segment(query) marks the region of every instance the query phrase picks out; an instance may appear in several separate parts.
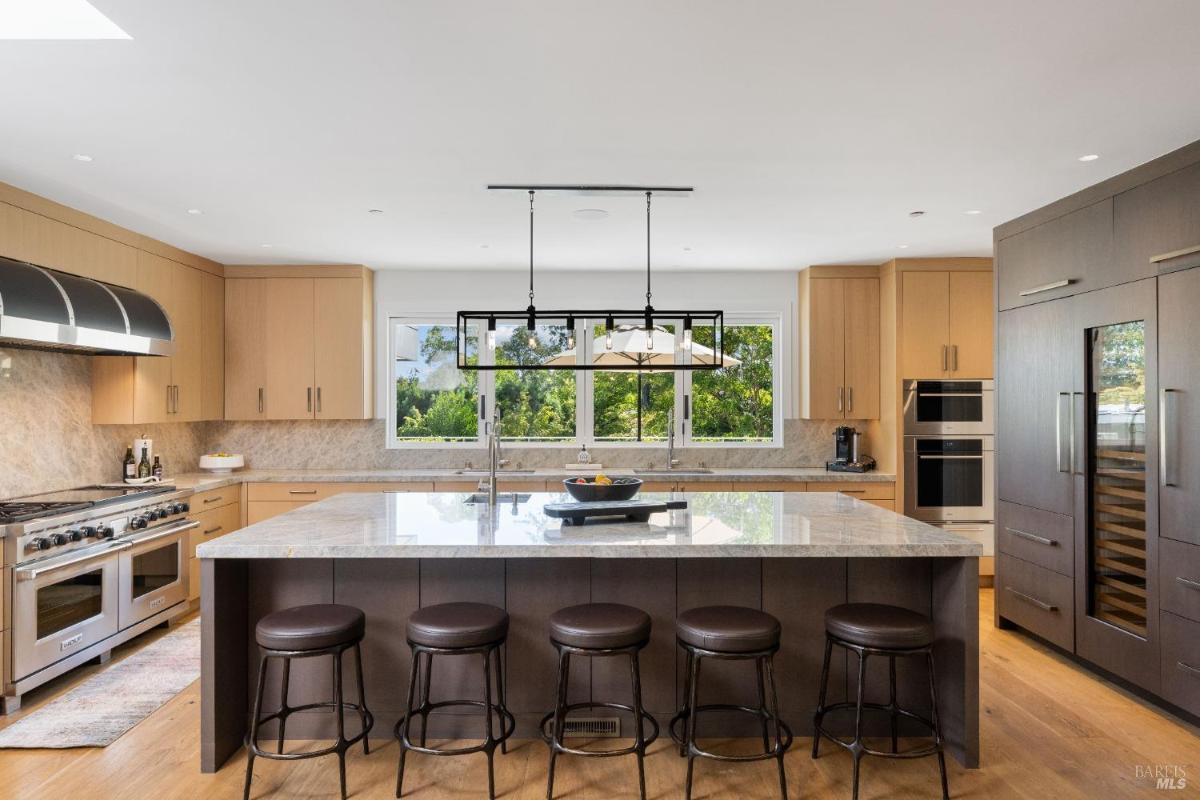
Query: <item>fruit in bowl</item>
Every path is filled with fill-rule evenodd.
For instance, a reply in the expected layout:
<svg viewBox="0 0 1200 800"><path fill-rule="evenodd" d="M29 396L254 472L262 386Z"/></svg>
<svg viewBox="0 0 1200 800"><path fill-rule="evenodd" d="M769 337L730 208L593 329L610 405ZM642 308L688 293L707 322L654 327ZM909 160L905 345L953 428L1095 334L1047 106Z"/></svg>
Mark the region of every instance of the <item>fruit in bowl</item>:
<svg viewBox="0 0 1200 800"><path fill-rule="evenodd" d="M611 478L603 474L598 474L591 478L580 477L563 480L565 489L576 501L585 502L630 500L639 492L642 486L642 480L634 477L623 477Z"/></svg>

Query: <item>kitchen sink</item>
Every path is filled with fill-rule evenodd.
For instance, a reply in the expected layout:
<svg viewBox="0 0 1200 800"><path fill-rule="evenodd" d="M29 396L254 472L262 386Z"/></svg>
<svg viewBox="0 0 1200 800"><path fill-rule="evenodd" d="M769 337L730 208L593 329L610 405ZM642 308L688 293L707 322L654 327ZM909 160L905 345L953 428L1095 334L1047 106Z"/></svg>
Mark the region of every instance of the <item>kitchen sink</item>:
<svg viewBox="0 0 1200 800"><path fill-rule="evenodd" d="M509 493L497 493L496 498L496 505L527 502L531 495L526 493L519 494ZM464 501L465 504L477 504L486 505L490 501L487 493L480 492L469 495Z"/></svg>
<svg viewBox="0 0 1200 800"><path fill-rule="evenodd" d="M713 470L705 468L681 468L672 470L658 469L634 469L633 472L637 475L651 477L677 477L691 475L701 475L714 474Z"/></svg>
<svg viewBox="0 0 1200 800"><path fill-rule="evenodd" d="M470 468L472 469L462 469L456 470L454 474L470 476L486 476L490 474L490 470L482 469ZM507 470L497 470L497 476L524 475L534 474L536 470L530 469L519 469Z"/></svg>

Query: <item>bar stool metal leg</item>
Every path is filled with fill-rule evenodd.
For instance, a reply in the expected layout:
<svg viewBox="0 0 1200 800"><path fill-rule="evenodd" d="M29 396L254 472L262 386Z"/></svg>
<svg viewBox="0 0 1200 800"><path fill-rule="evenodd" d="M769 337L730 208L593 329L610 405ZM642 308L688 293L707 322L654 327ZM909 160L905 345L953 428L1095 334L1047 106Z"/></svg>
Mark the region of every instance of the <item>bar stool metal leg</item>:
<svg viewBox="0 0 1200 800"><path fill-rule="evenodd" d="M861 761L863 753L862 736L862 724L864 704L866 669L866 654L861 648L858 652L859 662L854 739L850 746L853 759L852 786L852 800L858 800Z"/></svg>
<svg viewBox="0 0 1200 800"><path fill-rule="evenodd" d="M288 706L288 696L291 659L283 659L283 672L281 690L280 714L278 728L277 753L282 755L287 717L290 712Z"/></svg>
<svg viewBox="0 0 1200 800"><path fill-rule="evenodd" d="M687 774L685 788L685 800L691 800L694 771L694 764L696 755L695 734L697 711L697 698L701 659L698 655L692 654L688 683L685 747L687 756Z"/></svg>
<svg viewBox="0 0 1200 800"><path fill-rule="evenodd" d="M889 658L889 701L891 736L891 745L893 753L898 753L898 722L899 718L897 696L896 661L896 656L892 655Z"/></svg>
<svg viewBox="0 0 1200 800"><path fill-rule="evenodd" d="M396 798L401 797L403 784L407 749L404 745L404 740L410 739L411 735L412 712L414 696L416 689L420 659L420 653L414 649L412 655L409 689L406 698L406 709L410 709L404 719L404 732L400 743L398 773L396 789Z"/></svg>
<svg viewBox="0 0 1200 800"><path fill-rule="evenodd" d="M359 710L360 719L364 728L366 727L366 717L365 684L363 678L363 664L360 644L355 644L355 651L356 667L360 712ZM363 743L364 755L369 755L369 736L363 736Z"/></svg>
<svg viewBox="0 0 1200 800"><path fill-rule="evenodd" d="M342 650L333 654L334 696L334 700L336 711L337 737L339 744L344 740L343 685L342 676ZM339 746L337 750L341 794L342 800L346 800L347 793L346 784L345 757L345 749Z"/></svg>
<svg viewBox="0 0 1200 800"><path fill-rule="evenodd" d="M497 692L501 707L507 708L506 701L506 696L503 676L504 672L501 648L497 647L494 651L494 656L496 664L496 670ZM507 754L507 737L502 740L500 745L502 754Z"/></svg>
<svg viewBox="0 0 1200 800"><path fill-rule="evenodd" d="M260 723L261 708L267 667L267 657L263 657L260 662L260 666L250 731L250 742L256 742ZM249 800L255 754L255 748L251 747L247 752L247 766L244 790L244 800Z"/></svg>
<svg viewBox="0 0 1200 800"><path fill-rule="evenodd" d="M557 674L556 701L553 723L553 739L558 742L562 741L565 722L570 666L570 652L560 649ZM558 753L558 748L551 746L549 755L547 789L546 798L552 800L555 775L556 760Z"/></svg>
<svg viewBox="0 0 1200 800"><path fill-rule="evenodd" d="M632 651L630 655L630 663L635 725L635 748L639 777L639 797L644 799L646 795L644 762L645 748L645 740L642 721L643 709L641 695L640 667L637 651Z"/></svg>
<svg viewBox="0 0 1200 800"><path fill-rule="evenodd" d="M482 656L483 660L485 715L485 741L493 741L492 706L491 652L484 652ZM495 794L494 771L493 767L494 753L493 748L485 748L487 762L488 782L488 798L494 798Z"/></svg>
<svg viewBox="0 0 1200 800"><path fill-rule="evenodd" d="M825 651L819 687L819 696L816 710L814 714L814 734L811 758L818 759L821 737L820 733L822 720L824 715L827 695L827 688L833 644L833 640L826 636Z"/></svg>
<svg viewBox="0 0 1200 800"><path fill-rule="evenodd" d="M774 729L775 746L782 799L787 800L788 796L784 760L784 756L787 749L784 745L779 712L779 703L773 668L773 660L770 656L763 659L768 676L771 695L771 705L770 712Z"/></svg>

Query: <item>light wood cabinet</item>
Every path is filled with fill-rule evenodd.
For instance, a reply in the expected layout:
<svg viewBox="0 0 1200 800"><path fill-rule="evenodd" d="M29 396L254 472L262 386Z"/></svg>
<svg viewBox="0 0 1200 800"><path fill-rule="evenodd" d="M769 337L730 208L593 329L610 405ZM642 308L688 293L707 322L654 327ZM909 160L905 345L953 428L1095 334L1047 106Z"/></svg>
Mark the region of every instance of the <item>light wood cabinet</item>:
<svg viewBox="0 0 1200 800"><path fill-rule="evenodd" d="M93 424L112 424L187 422L220 417L220 408L205 400L208 382L214 382L219 388L223 370L210 368L217 362L214 354L205 361L205 342L219 342L223 327L216 314L204 314L206 280L220 284L221 278L145 251L138 251L136 289L150 296L163 307L171 322L174 348L173 355L164 357L136 356L105 356L93 358ZM216 294L215 284L207 293Z"/></svg>
<svg viewBox="0 0 1200 800"><path fill-rule="evenodd" d="M371 273L364 268L313 268L282 269L280 277L262 277L257 268L232 268L226 283L225 326L225 419L366 419L372 416L372 353L373 299ZM245 277L236 277L236 269L254 270ZM321 271L334 271L329 277L320 277Z"/></svg>
<svg viewBox="0 0 1200 800"><path fill-rule="evenodd" d="M364 482L342 483L320 482L294 483L271 482L267 483L252 483L247 485L247 524L253 524L338 494L360 492L429 492L436 490L433 482ZM471 483L470 488L458 489L444 489L438 485L437 491L475 491L476 485ZM544 485L536 491L544 490Z"/></svg>
<svg viewBox="0 0 1200 800"><path fill-rule="evenodd" d="M203 510L197 506L198 495L193 495L191 517L200 524L189 533L188 548L189 586L188 601L197 601L201 595L200 559L196 557L196 549L199 545L237 530L241 527L241 512L240 503L234 502Z"/></svg>
<svg viewBox="0 0 1200 800"><path fill-rule="evenodd" d="M900 349L901 379L938 378L987 379L992 377L993 307L992 273L984 271L935 271L914 270L902 272Z"/></svg>
<svg viewBox="0 0 1200 800"><path fill-rule="evenodd" d="M208 420L222 419L224 415L224 332L225 316L224 309L225 299L224 280L218 276L202 273L201 316L201 418Z"/></svg>
<svg viewBox="0 0 1200 800"><path fill-rule="evenodd" d="M801 417L809 419L874 419L880 416L880 313L879 282L877 277L825 277L819 266L800 273L800 317Z"/></svg>

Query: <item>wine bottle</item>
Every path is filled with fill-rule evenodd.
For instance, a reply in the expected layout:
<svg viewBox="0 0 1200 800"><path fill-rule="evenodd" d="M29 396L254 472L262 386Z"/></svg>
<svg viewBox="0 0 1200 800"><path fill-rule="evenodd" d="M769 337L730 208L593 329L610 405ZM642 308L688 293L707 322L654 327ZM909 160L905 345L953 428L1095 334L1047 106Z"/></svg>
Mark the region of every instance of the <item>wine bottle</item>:
<svg viewBox="0 0 1200 800"><path fill-rule="evenodd" d="M136 477L137 473L137 464L133 454L132 446L128 448L123 461L123 469L122 471L123 479L131 479Z"/></svg>
<svg viewBox="0 0 1200 800"><path fill-rule="evenodd" d="M151 476L151 465L148 456L147 448L143 447L141 453L141 457L138 464L137 473L138 478L146 478Z"/></svg>
<svg viewBox="0 0 1200 800"><path fill-rule="evenodd" d="M157 478L161 479L163 475L163 466L158 455L154 457L152 468L152 475Z"/></svg>

